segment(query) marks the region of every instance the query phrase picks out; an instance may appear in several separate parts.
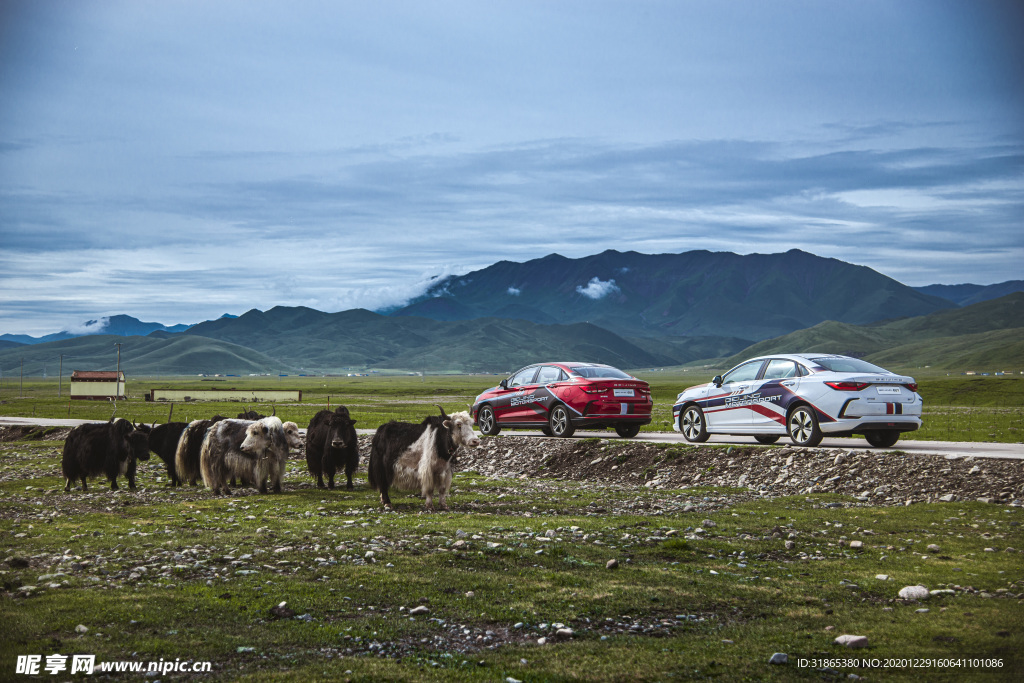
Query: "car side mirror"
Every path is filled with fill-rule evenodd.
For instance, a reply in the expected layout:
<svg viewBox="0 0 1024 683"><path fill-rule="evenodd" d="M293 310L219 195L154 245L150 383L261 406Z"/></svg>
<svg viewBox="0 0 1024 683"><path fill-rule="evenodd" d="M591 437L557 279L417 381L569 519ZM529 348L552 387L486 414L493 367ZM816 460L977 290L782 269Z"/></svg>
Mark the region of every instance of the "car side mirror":
<svg viewBox="0 0 1024 683"><path fill-rule="evenodd" d="M508 380L506 379L502 379L499 384L499 386L503 389L507 389L508 387Z"/></svg>
<svg viewBox="0 0 1024 683"><path fill-rule="evenodd" d="M723 377L720 375L716 376L712 379L712 384L716 386L717 387L721 387L723 384Z"/></svg>

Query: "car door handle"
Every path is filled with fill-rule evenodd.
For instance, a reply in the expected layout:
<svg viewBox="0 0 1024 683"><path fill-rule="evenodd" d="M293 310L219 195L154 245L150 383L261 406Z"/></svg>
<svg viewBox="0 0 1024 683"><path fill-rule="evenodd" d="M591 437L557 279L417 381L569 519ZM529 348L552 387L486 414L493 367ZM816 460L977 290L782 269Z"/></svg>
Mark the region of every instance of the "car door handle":
<svg viewBox="0 0 1024 683"><path fill-rule="evenodd" d="M796 382L791 380L792 381L785 381L781 382L781 385L785 386L790 387L796 384Z"/></svg>

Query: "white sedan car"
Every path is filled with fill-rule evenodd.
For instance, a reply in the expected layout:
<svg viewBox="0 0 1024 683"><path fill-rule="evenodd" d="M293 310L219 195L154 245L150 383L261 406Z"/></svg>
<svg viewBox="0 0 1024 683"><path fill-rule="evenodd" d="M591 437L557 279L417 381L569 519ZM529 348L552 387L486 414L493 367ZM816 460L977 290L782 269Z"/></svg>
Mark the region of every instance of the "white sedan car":
<svg viewBox="0 0 1024 683"><path fill-rule="evenodd" d="M897 442L901 433L919 429L921 425L922 401L914 378L895 374L856 358L818 353L766 355L746 361L708 383L692 387L679 394L673 407L673 427L691 442L704 442L712 434L751 435L760 443L771 444L786 434L798 446L817 446L825 435L840 436L863 435L873 447L889 448Z"/></svg>

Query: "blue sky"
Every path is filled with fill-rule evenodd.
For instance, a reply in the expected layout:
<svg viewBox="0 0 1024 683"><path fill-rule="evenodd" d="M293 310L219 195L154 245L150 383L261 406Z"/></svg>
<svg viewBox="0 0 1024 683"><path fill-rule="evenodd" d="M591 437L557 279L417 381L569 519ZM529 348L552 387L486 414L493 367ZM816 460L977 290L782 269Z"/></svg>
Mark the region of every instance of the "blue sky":
<svg viewBox="0 0 1024 683"><path fill-rule="evenodd" d="M770 253L796 248L869 266L910 285L999 282L1024 275L1024 4L1006 1L776 2L354 2L3 0L0 17L0 332L44 334L117 312L172 325L278 305L305 305L328 311L396 304L419 292L431 276L557 253L576 258L610 248L655 253L700 249Z"/></svg>

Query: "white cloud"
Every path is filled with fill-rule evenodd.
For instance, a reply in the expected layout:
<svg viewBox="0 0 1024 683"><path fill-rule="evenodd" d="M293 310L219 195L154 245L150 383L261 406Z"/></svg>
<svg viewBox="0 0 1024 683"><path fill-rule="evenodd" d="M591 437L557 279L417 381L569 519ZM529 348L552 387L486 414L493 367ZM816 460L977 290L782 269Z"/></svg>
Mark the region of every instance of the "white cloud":
<svg viewBox="0 0 1024 683"><path fill-rule="evenodd" d="M520 289L512 286L511 286L507 288L507 293L510 295L516 296L520 295L521 291Z"/></svg>
<svg viewBox="0 0 1024 683"><path fill-rule="evenodd" d="M79 335L100 334L105 330L109 323L109 317L100 317L102 318L91 320L78 324L73 324L66 327L63 331L73 334Z"/></svg>
<svg viewBox="0 0 1024 683"><path fill-rule="evenodd" d="M589 282L586 287L578 286L576 288L577 293L581 294L591 299L597 300L603 298L611 293L620 291L620 289L615 283L614 278L604 282L595 276Z"/></svg>

